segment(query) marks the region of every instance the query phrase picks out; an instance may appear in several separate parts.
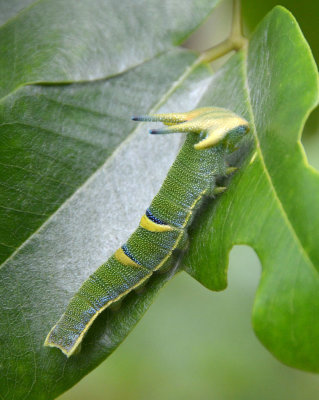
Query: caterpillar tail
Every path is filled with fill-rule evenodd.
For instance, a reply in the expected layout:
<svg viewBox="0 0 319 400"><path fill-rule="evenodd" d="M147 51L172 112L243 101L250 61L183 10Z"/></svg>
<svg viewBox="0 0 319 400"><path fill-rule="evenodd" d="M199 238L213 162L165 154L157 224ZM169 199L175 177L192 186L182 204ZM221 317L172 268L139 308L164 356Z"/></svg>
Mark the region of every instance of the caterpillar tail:
<svg viewBox="0 0 319 400"><path fill-rule="evenodd" d="M65 312L51 330L45 339L44 346L57 347L68 357L76 353L81 343L84 336L92 324L99 314L112 304L118 301L130 292L144 283L152 274L151 270L136 263L128 257L123 252L121 247L114 255L109 258L107 262L99 267L83 284L79 290L71 300Z"/></svg>

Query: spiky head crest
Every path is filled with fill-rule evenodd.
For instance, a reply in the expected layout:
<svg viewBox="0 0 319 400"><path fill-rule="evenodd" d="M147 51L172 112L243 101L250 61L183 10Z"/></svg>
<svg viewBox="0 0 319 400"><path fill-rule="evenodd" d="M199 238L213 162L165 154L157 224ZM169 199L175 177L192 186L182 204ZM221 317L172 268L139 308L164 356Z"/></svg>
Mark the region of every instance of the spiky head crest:
<svg viewBox="0 0 319 400"><path fill-rule="evenodd" d="M233 112L223 108L215 107L203 107L188 112L178 113L156 114L145 116L133 117L132 119L136 121L143 121L162 122L168 126L161 129L154 129L150 130L150 134L165 134L178 132L187 133L191 132L196 133L206 132L205 138L194 145L195 149L205 149L214 146L224 140L230 149L235 147L236 143L240 141L243 136L249 131L249 125L247 121Z"/></svg>

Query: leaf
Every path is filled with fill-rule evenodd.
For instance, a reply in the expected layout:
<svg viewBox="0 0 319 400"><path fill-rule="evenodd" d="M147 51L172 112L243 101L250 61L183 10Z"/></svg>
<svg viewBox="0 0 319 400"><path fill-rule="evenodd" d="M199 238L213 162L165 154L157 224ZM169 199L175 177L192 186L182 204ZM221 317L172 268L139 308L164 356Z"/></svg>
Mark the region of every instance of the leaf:
<svg viewBox="0 0 319 400"><path fill-rule="evenodd" d="M30 223L27 217L45 213L46 221L2 265L0 272L0 288L1 308L0 333L2 373L0 377L1 394L4 398L25 399L52 399L78 381L112 352L131 330L150 304L156 292L172 274L160 275L154 278L143 294L132 293L123 303L120 313L104 312L87 336L80 354L68 359L57 349L45 348L43 342L50 328L54 324L81 283L124 242L137 225L139 218L159 188L176 153L179 142L179 137L160 138L147 135L146 129L129 120L134 111L150 112L166 104L166 111L176 104L185 109L193 109L211 78L207 67L199 66L195 55L187 51L174 50L115 78L99 82L61 86L32 86L21 89L6 99L1 109L2 118L7 122L2 127L1 160L7 193L3 193L3 199L13 193L8 213L12 211L12 227L17 207L26 207L28 211L14 232L13 238ZM10 219L3 219L8 221L6 230L10 233ZM64 205L57 210L53 210L58 202ZM5 174L5 167L15 173ZM65 201L66 194L71 196Z"/></svg>
<svg viewBox="0 0 319 400"><path fill-rule="evenodd" d="M168 0L158 5L155 0L135 2L117 2L100 0L76 1L35 1L17 0L11 3L11 9L6 2L0 3L0 14L11 18L0 29L0 123L0 182L3 189L0 193L0 208L4 210L0 217L0 263L7 258L60 207L72 193L104 162L135 126L126 116L134 111L144 112L165 93L173 78L170 74L158 80L156 67L149 70L152 75L144 88L140 82L143 69L127 78L135 81L117 83L116 79L79 86L61 87L32 87L9 94L19 86L32 82L50 82L94 80L123 72L154 57L153 66L157 63L155 56L172 47L195 28L217 2L193 0L180 10L179 5ZM133 109L137 103L141 110ZM111 129L107 128L112 117ZM147 21L140 25L142 17ZM166 61L162 58L162 69ZM176 67L168 63L167 68Z"/></svg>
<svg viewBox="0 0 319 400"><path fill-rule="evenodd" d="M254 248L263 266L262 276L257 292L253 312L253 324L255 332L264 345L281 361L291 366L319 373L319 246L319 208L319 177L317 172L308 165L300 140L301 131L307 117L318 101L318 73L309 48L296 22L290 13L278 6L262 21L251 39L247 53L240 53L231 59L215 77L201 103L228 107L241 114L249 120L251 125L250 157L232 181L227 192L217 202L210 204L193 226L191 246L185 262L187 271L211 290L223 290L227 284L227 272L228 254L234 244L247 244Z"/></svg>
<svg viewBox="0 0 319 400"><path fill-rule="evenodd" d="M87 337L82 352L72 360L67 360L59 351L43 348L43 342L47 332L63 311L71 297L85 279L125 240L135 227L141 214L159 187L177 151L179 138L157 138L156 143L129 118L134 113L155 110L167 103L168 111L175 102L186 108L194 108L210 79L210 71L205 67L197 67L196 56L188 51L170 50L192 31L215 6L217 1L190 1L181 9L177 3L148 1L133 2L94 1L33 1L13 0L10 7L4 1L0 5L2 26L0 30L0 85L1 89L0 118L1 141L0 148L0 257L1 261L0 280L1 315L0 324L0 399L52 399L73 385L112 352L131 330L150 304L157 291L170 277L171 273L153 278L144 294L131 294L123 303L120 313L105 312ZM71 82L67 85L49 85L49 82ZM46 85L23 86L31 82L40 82Z"/></svg>
<svg viewBox="0 0 319 400"><path fill-rule="evenodd" d="M176 152L179 140L175 137L151 138L145 134L145 127L136 127L127 117L133 113L158 109L165 111L176 109L176 104L182 109L194 108L212 80L206 67L197 67L196 56L186 51L171 51L149 60L141 59L140 65L110 79L87 83L53 86L48 85L19 88L2 100L0 113L1 119L2 138L0 159L3 164L0 171L3 186L1 222L7 229L1 238L17 239L6 254L3 248L3 257L8 257L0 271L1 318L0 323L1 399L52 399L73 385L112 352L131 330L150 304L156 292L175 272L155 276L142 294L132 293L124 301L118 314L108 310L100 316L87 335L80 353L68 360L56 349L43 348L43 341L49 329L65 308L69 300L85 278L113 252L129 235L136 226L140 216L159 187ZM234 71L235 65L240 66L240 58L236 57L226 66L225 82L228 86L228 107L245 112L245 101L241 104L241 81ZM57 54L64 55L66 50L61 46L56 49ZM222 72L216 76L215 83L223 76ZM145 34L144 43L139 44L142 48L148 39ZM222 101L226 86L220 94Z"/></svg>
<svg viewBox="0 0 319 400"><path fill-rule="evenodd" d="M14 0L10 9L5 1L0 3L0 13L2 21L11 16L0 28L0 97L4 96L19 87L28 83L89 81L108 77L125 71L181 43L203 20L216 6L218 0L193 0L181 6L179 2L150 0L131 1L103 0L41 0L30 2L30 0Z"/></svg>
<svg viewBox="0 0 319 400"><path fill-rule="evenodd" d="M153 60L124 75L119 79L112 79L93 83L64 86L30 86L23 88L7 98L0 105L1 130L0 161L0 180L3 189L0 193L1 214L0 243L0 253L3 261L14 251L53 214L55 210L91 176L95 170L107 160L121 143L136 129L136 124L129 119L134 110L135 104L143 110L148 110L153 106L171 89L172 85L185 71L185 66L194 61L194 56L185 52L177 52ZM163 75L160 69L170 69Z"/></svg>

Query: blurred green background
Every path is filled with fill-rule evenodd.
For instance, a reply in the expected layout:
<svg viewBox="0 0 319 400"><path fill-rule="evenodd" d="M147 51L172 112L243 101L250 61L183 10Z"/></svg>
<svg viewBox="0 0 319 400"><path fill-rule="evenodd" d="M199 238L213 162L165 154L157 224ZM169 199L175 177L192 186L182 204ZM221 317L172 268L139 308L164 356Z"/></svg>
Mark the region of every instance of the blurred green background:
<svg viewBox="0 0 319 400"><path fill-rule="evenodd" d="M95 370L74 387L58 399L60 400L106 400L129 399L134 400L187 399L237 400L319 400L319 376L289 368L277 361L256 339L251 326L251 309L261 270L260 262L253 250L245 246L237 246L231 251L229 271L229 286L226 291L218 293L210 292L185 273L181 273L171 281L167 285L159 294L155 302L138 325L118 350ZM200 29L186 42L185 46L200 50L208 48L225 38L230 28L231 12L231 1L224 1ZM281 3L293 12L312 47L314 54L318 62L319 14L319 2L307 0L302 2L285 0ZM319 142L318 111L315 111L308 122L303 140L310 163L319 169ZM254 2L250 0L244 0L244 10L248 29L253 28L264 13L275 5L274 1ZM228 56L214 63L213 67L218 68Z"/></svg>

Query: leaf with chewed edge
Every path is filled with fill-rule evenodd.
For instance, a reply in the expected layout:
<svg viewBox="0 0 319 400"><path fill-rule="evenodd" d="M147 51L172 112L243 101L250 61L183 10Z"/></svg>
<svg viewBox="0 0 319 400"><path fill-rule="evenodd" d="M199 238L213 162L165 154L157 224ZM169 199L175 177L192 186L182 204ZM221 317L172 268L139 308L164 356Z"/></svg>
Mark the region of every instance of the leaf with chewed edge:
<svg viewBox="0 0 319 400"><path fill-rule="evenodd" d="M186 270L203 284L213 290L223 290L227 284L228 253L234 244L247 244L254 248L260 259L263 267L262 277L257 291L253 312L253 324L255 332L264 345L281 361L291 366L310 371L319 372L319 211L319 174L308 163L300 140L302 128L308 115L318 102L318 72L310 50L293 16L281 7L277 7L264 18L251 38L247 52L242 52L233 57L215 77L202 103L228 107L247 118L251 127L250 153L243 166L230 183L229 190L216 202L207 207L192 228L190 250L185 260Z"/></svg>

